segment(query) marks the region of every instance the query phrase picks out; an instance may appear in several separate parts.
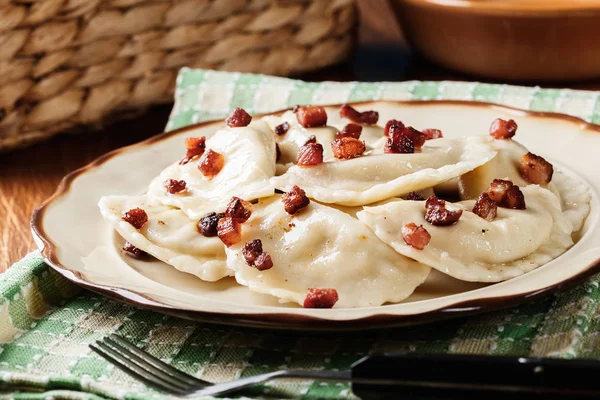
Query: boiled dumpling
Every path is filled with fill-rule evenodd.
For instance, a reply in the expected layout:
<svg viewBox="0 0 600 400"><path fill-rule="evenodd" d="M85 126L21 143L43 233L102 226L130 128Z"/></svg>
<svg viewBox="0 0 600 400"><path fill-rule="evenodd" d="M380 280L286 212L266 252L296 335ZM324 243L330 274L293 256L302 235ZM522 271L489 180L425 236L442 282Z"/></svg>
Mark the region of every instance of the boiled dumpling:
<svg viewBox="0 0 600 400"><path fill-rule="evenodd" d="M364 205L411 192L429 188L470 171L488 162L496 153L491 149L491 138L475 136L461 139L439 139L427 141L420 152L412 154L375 154L376 150L364 156L348 160L327 162L311 167L292 166L286 173L271 180L278 190L288 190L294 185L302 186L308 196L321 202L348 205Z"/></svg>
<svg viewBox="0 0 600 400"><path fill-rule="evenodd" d="M182 209L191 219L198 219L210 211L223 211L231 197L236 196L249 200L271 196L274 192L274 187L269 180L275 173L275 162L276 152L273 134L267 124L263 121L256 121L246 127L221 129L206 141L206 150L211 149L223 155L224 159L224 165L221 171L215 176L211 178L204 177L197 167L198 161L193 160L184 165L177 162L163 170L160 175L151 182L148 192L148 198L155 203L176 207ZM187 186L184 192L176 194L170 194L165 190L164 183L167 179L184 180Z"/></svg>
<svg viewBox="0 0 600 400"><path fill-rule="evenodd" d="M277 169L283 172L292 165L295 164L299 148L304 145L309 138L314 135L317 142L323 145L324 152L323 157L324 161L333 160L334 158L331 143L336 137L337 132L341 130L349 121L344 121L334 114L328 113L328 126L309 128L304 128L297 121L296 116L292 111L288 111L280 116L268 116L262 118L274 131L276 126L286 122L290 125L288 131L282 135L275 135L275 139L279 147L281 155L277 163L282 166ZM365 142L367 150L372 149L379 141L383 136L383 128L376 126L363 126L360 139Z"/></svg>
<svg viewBox="0 0 600 400"><path fill-rule="evenodd" d="M527 148L516 141L511 139L507 140L493 140L492 145L497 154L491 161L459 177L458 182L458 188L461 199L475 199L488 188L490 183L495 179L507 179L519 186L527 186L528 182L521 177L518 169L522 156L528 152ZM560 198L562 210L573 225L574 231L579 231L582 227L590 209L589 204L591 197L588 187L580 178L560 167L555 165L552 181L545 187Z"/></svg>
<svg viewBox="0 0 600 400"><path fill-rule="evenodd" d="M196 228L197 221L192 220L181 210L162 205L149 205L145 196L107 196L100 199L99 205L102 215L121 236L136 247L142 250L181 271L195 275L206 281L214 281L233 274L226 266L224 246L217 237L203 237ZM139 230L121 219L121 215L131 209L139 207L147 212L148 222Z"/></svg>
<svg viewBox="0 0 600 400"><path fill-rule="evenodd" d="M273 295L284 301L292 301L302 305L310 288L334 288L340 298L334 307L354 307L377 306L387 302L399 302L411 294L428 276L430 268L400 255L376 237L364 224L342 211L313 202L295 215L285 213L280 195L267 199L259 200L250 219L242 227L242 241L226 250L228 266L235 271L236 280L253 291ZM255 239L261 239L263 250L271 255L273 267L263 271L247 265L242 254L243 245Z"/></svg>
<svg viewBox="0 0 600 400"><path fill-rule="evenodd" d="M364 207L363 211L357 213L357 217L371 228L379 238L390 245L401 254L419 261L455 278L467 281L488 282L496 282L512 278L534 269L557 257L574 244L571 239L572 225L562 213L559 200L553 193L536 185L530 185L523 188L527 209L521 210L498 208L496 220L488 221L471 212L475 201L469 200L453 204L447 203L447 208L464 210L458 222L450 226L434 226L425 221L425 201L394 201L371 207ZM410 246L404 242L401 232L403 226L411 222L424 227L432 237L429 243L422 251Z"/></svg>

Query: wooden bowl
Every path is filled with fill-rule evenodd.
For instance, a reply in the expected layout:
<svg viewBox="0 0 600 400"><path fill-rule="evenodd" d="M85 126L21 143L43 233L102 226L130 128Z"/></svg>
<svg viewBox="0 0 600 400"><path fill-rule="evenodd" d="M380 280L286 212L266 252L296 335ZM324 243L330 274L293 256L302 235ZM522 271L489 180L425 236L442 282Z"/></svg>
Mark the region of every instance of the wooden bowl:
<svg viewBox="0 0 600 400"><path fill-rule="evenodd" d="M389 0L410 44L427 58L445 67L483 77L519 81L573 81L600 77L600 0L555 0L551 1L529 0Z"/></svg>

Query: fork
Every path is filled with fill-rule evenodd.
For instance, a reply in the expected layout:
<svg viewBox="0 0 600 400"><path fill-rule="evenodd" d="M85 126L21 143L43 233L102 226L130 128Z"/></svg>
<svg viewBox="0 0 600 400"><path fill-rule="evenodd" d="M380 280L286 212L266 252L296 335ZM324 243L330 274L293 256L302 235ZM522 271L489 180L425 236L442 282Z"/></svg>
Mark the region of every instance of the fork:
<svg viewBox="0 0 600 400"><path fill-rule="evenodd" d="M188 375L144 351L117 335L112 334L90 345L91 349L126 373L153 388L181 397L224 395L278 378L302 378L314 380L351 381L353 393L362 398L396 398L400 395L409 396L431 396L439 398L466 398L486 396L510 396L512 400L519 398L600 398L600 360L575 360L497 356L399 353L370 355L359 360L352 365L351 371L311 370L282 370L215 384Z"/></svg>

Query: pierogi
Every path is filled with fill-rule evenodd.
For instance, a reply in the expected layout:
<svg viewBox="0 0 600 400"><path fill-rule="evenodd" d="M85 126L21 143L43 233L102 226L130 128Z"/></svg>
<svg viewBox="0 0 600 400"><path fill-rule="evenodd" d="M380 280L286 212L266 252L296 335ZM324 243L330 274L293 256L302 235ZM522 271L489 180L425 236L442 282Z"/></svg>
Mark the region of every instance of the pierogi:
<svg viewBox="0 0 600 400"><path fill-rule="evenodd" d="M274 196L268 199L259 199L249 220L243 224L241 242L226 249L228 266L235 271L236 280L253 291L272 295L284 300L303 304L309 288L335 288L340 298L334 307L357 307L376 306L389 302L398 302L409 296L428 276L430 268L395 252L392 248L378 239L369 228L348 214L334 208L312 202L297 214L289 215L284 209L280 196ZM247 264L242 253L244 244L260 238L264 250L271 255L273 267L263 272Z"/></svg>
<svg viewBox="0 0 600 400"><path fill-rule="evenodd" d="M301 186L309 197L321 202L353 206L364 205L432 187L438 184L466 173L486 163L496 155L490 144L492 140L481 135L462 139L439 139L427 141L420 152L409 154L383 154L375 150L370 154L349 160L325 162L319 165L310 167L292 166L283 175L272 178L272 182L277 189L286 190L295 185Z"/></svg>
<svg viewBox="0 0 600 400"><path fill-rule="evenodd" d="M381 240L390 245L401 254L414 259L460 280L483 282L497 282L518 276L554 259L574 244L571 238L572 225L562 212L559 200L553 193L536 185L530 185L521 189L526 199L527 209L511 209L499 207L495 220L489 221L471 212L476 201L468 200L446 205L449 210L464 210L458 223L448 226L434 226L425 220L425 202L400 200L365 208L357 214L358 219L370 227ZM403 239L401 232L403 226L410 223L424 226L431 236L429 244L420 250L408 245Z"/></svg>
<svg viewBox="0 0 600 400"><path fill-rule="evenodd" d="M183 212L179 209L157 204L148 204L146 196L106 196L100 199L99 205L102 215L121 236L136 247L181 271L192 274L206 281L215 281L233 274L226 264L224 245L217 237L205 237L199 234L196 225L197 221L192 220ZM137 207L142 208L148 214L148 223L138 230L121 218L124 212Z"/></svg>
<svg viewBox="0 0 600 400"><path fill-rule="evenodd" d="M206 141L206 150L211 149L223 155L224 163L222 170L213 178L205 177L198 169L198 160L194 160L182 165L178 161L165 169L151 183L148 190L148 199L154 203L176 207L184 211L190 218L197 219L212 211L223 211L232 196L237 196L249 200L271 196L274 192L274 186L269 180L275 173L275 163L276 151L273 133L265 122L259 120L246 127L230 128L221 129ZM167 179L182 180L186 181L186 191L172 195L165 190L164 184Z"/></svg>

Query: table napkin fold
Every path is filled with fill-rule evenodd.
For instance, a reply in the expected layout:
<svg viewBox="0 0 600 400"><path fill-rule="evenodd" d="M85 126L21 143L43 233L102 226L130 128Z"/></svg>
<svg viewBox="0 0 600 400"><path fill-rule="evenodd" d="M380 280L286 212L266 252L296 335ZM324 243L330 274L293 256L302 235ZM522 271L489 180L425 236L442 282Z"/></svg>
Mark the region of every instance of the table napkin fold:
<svg viewBox="0 0 600 400"><path fill-rule="evenodd" d="M407 351L507 355L529 355L571 358L600 358L600 280L597 275L584 283L512 309L421 326L370 332L326 334L312 334L220 326L184 320L118 302L77 287L50 268L38 252L33 252L0 275L0 389L15 399L63 398L68 399L162 399L167 397L142 385L112 366L89 350L88 344L110 333L117 333L184 371L210 381L222 381L285 368L344 370L362 356L379 351ZM166 128L171 130L195 123L223 118L235 107L242 107L251 114L261 114L302 104L331 104L372 100L470 100L496 103L529 110L561 112L600 124L600 92L488 84L472 82L310 82L262 75L183 68L179 73L173 110ZM347 384L304 381L274 381L243 393L248 397L284 398L288 397L334 399L354 398Z"/></svg>

